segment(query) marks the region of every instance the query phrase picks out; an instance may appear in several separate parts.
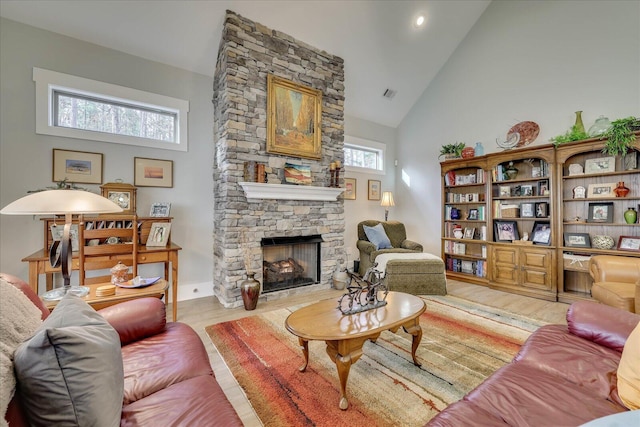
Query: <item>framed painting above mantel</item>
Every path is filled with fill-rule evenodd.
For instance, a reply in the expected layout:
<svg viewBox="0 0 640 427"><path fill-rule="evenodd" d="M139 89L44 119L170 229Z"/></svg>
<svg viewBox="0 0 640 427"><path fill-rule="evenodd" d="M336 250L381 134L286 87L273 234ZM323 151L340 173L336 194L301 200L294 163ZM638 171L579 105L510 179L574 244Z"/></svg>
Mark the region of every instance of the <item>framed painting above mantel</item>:
<svg viewBox="0 0 640 427"><path fill-rule="evenodd" d="M305 158L320 159L321 153L322 91L306 86L269 74L267 78L267 152L271 153L288 155Z"/></svg>

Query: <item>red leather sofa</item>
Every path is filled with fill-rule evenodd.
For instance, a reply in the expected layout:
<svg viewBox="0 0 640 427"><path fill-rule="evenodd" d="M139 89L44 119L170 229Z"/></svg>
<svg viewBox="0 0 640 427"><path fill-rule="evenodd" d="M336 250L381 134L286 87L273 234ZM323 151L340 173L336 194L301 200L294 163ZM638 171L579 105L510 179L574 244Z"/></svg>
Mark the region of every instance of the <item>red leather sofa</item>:
<svg viewBox="0 0 640 427"><path fill-rule="evenodd" d="M540 328L530 336L512 362L497 371L459 401L451 405L431 420L427 425L432 426L576 426L601 417L627 410L618 397L616 373L626 339L640 320L640 315L635 314L593 302L581 301L571 305L567 313L567 325L548 325Z"/></svg>
<svg viewBox="0 0 640 427"><path fill-rule="evenodd" d="M120 426L243 426L241 421L214 376L205 347L195 331L187 325L179 322L167 323L164 302L155 298L144 298L121 303L98 311L119 334L124 368L124 398ZM27 426L27 421L20 405L20 400L16 392L4 417L11 427ZM2 273L1 277L21 290L41 310L43 319L50 315L39 298L24 281Z"/></svg>

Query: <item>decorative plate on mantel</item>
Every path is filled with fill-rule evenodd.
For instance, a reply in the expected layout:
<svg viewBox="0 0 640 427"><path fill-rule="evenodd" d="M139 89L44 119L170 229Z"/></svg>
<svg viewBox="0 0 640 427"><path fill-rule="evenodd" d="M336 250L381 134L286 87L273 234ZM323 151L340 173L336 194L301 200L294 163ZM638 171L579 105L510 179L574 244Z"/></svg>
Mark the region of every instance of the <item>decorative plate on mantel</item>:
<svg viewBox="0 0 640 427"><path fill-rule="evenodd" d="M520 139L516 147L523 147L533 142L537 137L539 133L539 126L537 123L530 121L523 121L515 125L508 131L507 136L508 140L510 136L515 133L520 133Z"/></svg>

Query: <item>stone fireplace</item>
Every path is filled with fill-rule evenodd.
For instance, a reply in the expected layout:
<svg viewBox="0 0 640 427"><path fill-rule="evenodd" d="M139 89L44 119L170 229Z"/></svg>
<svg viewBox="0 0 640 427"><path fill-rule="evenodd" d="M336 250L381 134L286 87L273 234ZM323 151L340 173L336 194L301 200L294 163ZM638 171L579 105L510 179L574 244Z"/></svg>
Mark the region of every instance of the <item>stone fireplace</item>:
<svg viewBox="0 0 640 427"><path fill-rule="evenodd" d="M285 237L266 238L261 241L263 264L263 292L266 293L295 288L312 284L320 283L321 271L321 246L322 238L319 234L311 236Z"/></svg>
<svg viewBox="0 0 640 427"><path fill-rule="evenodd" d="M213 171L214 185L214 294L226 308L242 306L239 287L248 270L257 272L256 277L265 286L264 262L284 262L279 278L290 281L280 287L268 283L262 298L276 298L311 289L330 287L332 274L339 260L344 259L344 201L334 194L327 194L331 161L343 160L344 132L344 65L342 59L315 48L284 34L227 11L214 79L214 130L215 158ZM266 152L267 124L267 74L272 74L322 91L322 156L320 160L305 159ZM317 252L313 261L283 254L270 259L271 254L263 255L264 242L294 239L312 240ZM309 191L281 184L285 162L310 166L312 181ZM268 184L259 184L264 191L250 191L242 187L244 162L253 161L265 165ZM293 280L286 277L289 270L297 271L303 266L303 287L293 286ZM296 261L288 266L289 258Z"/></svg>

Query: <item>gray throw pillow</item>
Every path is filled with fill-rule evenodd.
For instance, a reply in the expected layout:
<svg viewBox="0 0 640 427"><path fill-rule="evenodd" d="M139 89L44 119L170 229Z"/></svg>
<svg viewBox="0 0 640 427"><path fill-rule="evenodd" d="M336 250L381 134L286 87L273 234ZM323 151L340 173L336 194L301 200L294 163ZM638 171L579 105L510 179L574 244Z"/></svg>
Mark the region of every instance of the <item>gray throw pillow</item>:
<svg viewBox="0 0 640 427"><path fill-rule="evenodd" d="M363 225L364 231L369 241L376 246L376 250L389 248L393 247L382 225L380 223L373 227Z"/></svg>
<svg viewBox="0 0 640 427"><path fill-rule="evenodd" d="M13 356L19 393L30 424L38 426L64 425L93 426L118 426L120 422L124 390L124 377L122 356L118 333L106 321L81 298L68 294L60 302L31 339L20 345Z"/></svg>

